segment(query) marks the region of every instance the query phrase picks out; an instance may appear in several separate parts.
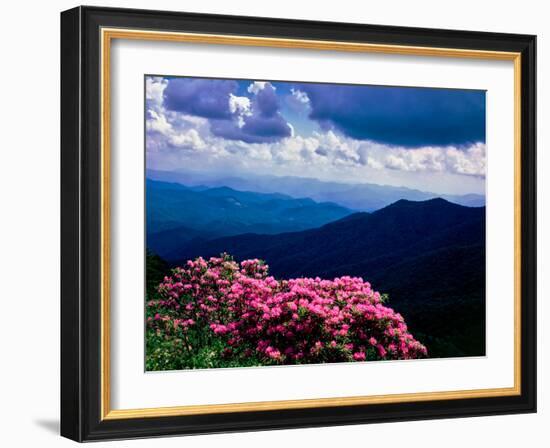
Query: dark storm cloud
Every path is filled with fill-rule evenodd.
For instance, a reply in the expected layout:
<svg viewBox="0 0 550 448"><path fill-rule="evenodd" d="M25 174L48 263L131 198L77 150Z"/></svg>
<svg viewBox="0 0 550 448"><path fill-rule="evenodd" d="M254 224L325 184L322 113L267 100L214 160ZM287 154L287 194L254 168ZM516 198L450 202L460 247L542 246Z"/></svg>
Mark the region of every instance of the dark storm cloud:
<svg viewBox="0 0 550 448"><path fill-rule="evenodd" d="M164 92L164 104L167 109L182 113L206 118L219 119L231 119L231 113L229 109L229 98L230 94L235 92L238 86L237 81L227 80L193 79L194 78L171 78Z"/></svg>
<svg viewBox="0 0 550 448"><path fill-rule="evenodd" d="M266 84L264 88L257 93L251 100L250 114L241 116L242 120L239 126L239 120L226 121L222 120L211 121L211 129L212 133L220 137L233 140L239 140L249 143L266 143L275 142L291 135L291 129L284 118L279 111L279 101L274 89L270 84Z"/></svg>
<svg viewBox="0 0 550 448"><path fill-rule="evenodd" d="M231 111L229 103L230 96L237 94L238 82L230 80L221 80L186 78L171 78L164 92L164 106L169 110L209 119L211 132L216 136L232 140L239 140L249 143L257 143L274 142L291 135L291 129L279 111L279 101L273 87L269 83L250 99L251 103L250 109L247 114L235 110Z"/></svg>
<svg viewBox="0 0 550 448"><path fill-rule="evenodd" d="M274 88L268 83L264 88L257 93L254 99L253 104L253 108L258 115L264 118L274 117L277 113L279 109L279 102Z"/></svg>
<svg viewBox="0 0 550 448"><path fill-rule="evenodd" d="M412 148L429 145L463 145L475 142L485 142L485 91L367 86L351 86L319 84L303 84L298 87L308 95L311 109L310 118L317 121L323 128L331 126L348 136L356 139L369 140L391 145L398 145Z"/></svg>
<svg viewBox="0 0 550 448"><path fill-rule="evenodd" d="M243 126L239 127L236 122L224 120L212 120L210 123L210 128L213 134L230 140L240 140L249 143L266 143L275 142L291 135L291 130L284 119L279 114L272 117L265 118L253 115L247 118Z"/></svg>

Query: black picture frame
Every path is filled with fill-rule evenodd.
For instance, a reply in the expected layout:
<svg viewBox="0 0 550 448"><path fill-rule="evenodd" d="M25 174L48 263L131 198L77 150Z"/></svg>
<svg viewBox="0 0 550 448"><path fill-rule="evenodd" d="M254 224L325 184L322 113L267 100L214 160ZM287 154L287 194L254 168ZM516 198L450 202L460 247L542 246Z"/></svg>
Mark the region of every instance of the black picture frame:
<svg viewBox="0 0 550 448"><path fill-rule="evenodd" d="M61 436L80 441L306 427L536 412L536 61L536 36L526 35L291 20L91 7L78 7L61 13L61 423ZM521 53L521 236L520 240L521 254L521 394L511 396L312 408L119 419L101 419L101 210L100 31L103 27L325 41L332 41L511 52Z"/></svg>

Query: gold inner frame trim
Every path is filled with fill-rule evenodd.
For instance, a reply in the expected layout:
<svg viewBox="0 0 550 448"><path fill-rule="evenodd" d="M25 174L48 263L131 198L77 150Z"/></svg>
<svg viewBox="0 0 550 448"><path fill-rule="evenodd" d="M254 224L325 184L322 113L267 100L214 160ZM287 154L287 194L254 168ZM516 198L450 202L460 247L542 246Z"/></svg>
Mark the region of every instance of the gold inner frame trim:
<svg viewBox="0 0 550 448"><path fill-rule="evenodd" d="M101 348L101 420L159 417L274 410L299 409L390 403L419 402L425 401L512 396L521 394L521 189L521 53L463 49L312 40L206 34L150 31L134 29L101 28L101 212ZM110 132L111 121L110 112L110 51L112 39L119 39L246 46L388 54L497 60L513 61L514 65L514 362L514 387L502 388L360 396L219 404L127 409L111 409L110 328L110 155L111 151Z"/></svg>

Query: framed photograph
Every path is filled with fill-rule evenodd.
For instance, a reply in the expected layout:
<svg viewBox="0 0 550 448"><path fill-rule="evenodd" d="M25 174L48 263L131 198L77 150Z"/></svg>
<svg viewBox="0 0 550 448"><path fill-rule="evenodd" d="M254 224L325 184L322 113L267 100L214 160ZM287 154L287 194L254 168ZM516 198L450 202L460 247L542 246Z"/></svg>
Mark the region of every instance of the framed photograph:
<svg viewBox="0 0 550 448"><path fill-rule="evenodd" d="M80 441L536 412L536 351L535 36L86 7L80 7L61 13L62 329L61 434Z"/></svg>

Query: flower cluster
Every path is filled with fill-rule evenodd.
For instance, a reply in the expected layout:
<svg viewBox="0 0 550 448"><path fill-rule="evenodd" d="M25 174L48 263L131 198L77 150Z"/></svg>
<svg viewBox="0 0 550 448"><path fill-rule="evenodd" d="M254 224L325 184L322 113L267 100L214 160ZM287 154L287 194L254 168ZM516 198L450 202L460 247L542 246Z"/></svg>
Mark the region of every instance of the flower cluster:
<svg viewBox="0 0 550 448"><path fill-rule="evenodd" d="M358 277L343 277L327 280L316 278L303 278L280 280L268 275L268 266L259 260L247 260L237 264L228 254L217 258L189 260L184 268L176 268L158 287L158 299L148 302L148 327L157 333L173 338L190 350L196 348L191 344L208 344L214 339L223 341L223 350L220 356L235 360L253 357L263 364L289 364L418 358L427 356L427 349L410 334L402 316L384 304L381 295L372 289L369 283Z"/></svg>

